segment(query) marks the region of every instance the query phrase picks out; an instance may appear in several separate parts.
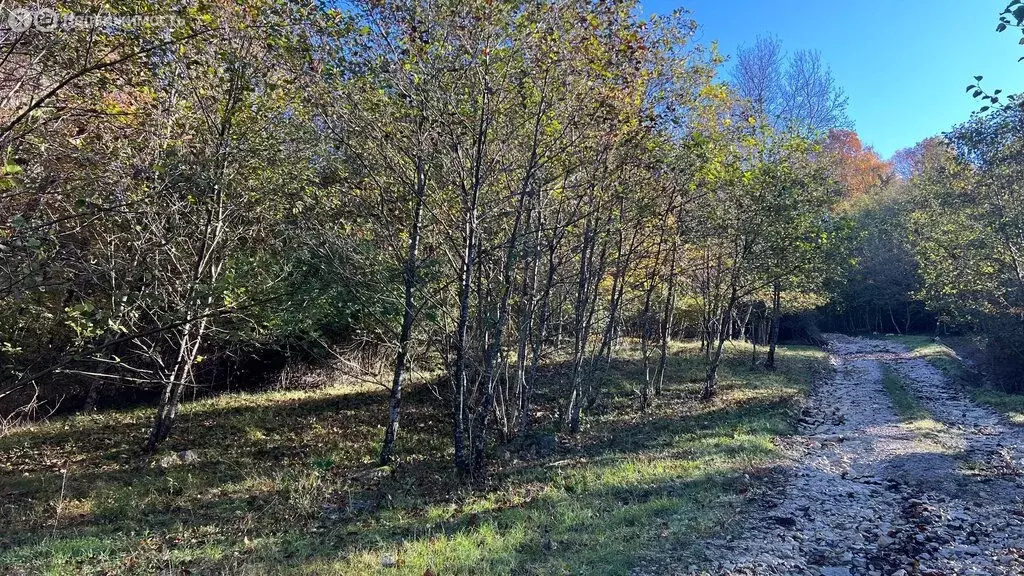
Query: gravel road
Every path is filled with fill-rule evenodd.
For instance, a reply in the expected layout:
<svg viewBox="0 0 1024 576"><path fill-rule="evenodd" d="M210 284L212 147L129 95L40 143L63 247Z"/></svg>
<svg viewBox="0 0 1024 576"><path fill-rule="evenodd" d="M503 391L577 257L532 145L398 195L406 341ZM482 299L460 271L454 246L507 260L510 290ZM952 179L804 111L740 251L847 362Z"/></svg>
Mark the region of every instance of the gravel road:
<svg viewBox="0 0 1024 576"><path fill-rule="evenodd" d="M741 528L726 537L704 543L698 556L659 573L699 575L810 575L815 576L1024 575L1024 515L1021 470L1024 429L1007 424L993 411L973 403L938 370L897 342L829 335L830 359L835 368L833 375L819 385L801 419L802 431L790 448L792 464L787 485L750 505ZM883 365L892 366L932 418L901 422L883 385Z"/></svg>

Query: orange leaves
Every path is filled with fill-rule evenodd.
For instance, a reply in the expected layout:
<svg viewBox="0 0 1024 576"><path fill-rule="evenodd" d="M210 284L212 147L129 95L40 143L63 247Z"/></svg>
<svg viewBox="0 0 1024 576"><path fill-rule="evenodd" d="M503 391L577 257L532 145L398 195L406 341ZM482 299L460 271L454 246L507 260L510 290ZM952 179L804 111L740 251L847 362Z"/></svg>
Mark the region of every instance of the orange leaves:
<svg viewBox="0 0 1024 576"><path fill-rule="evenodd" d="M826 152L834 156L836 171L835 177L846 187L845 196L849 198L855 198L865 194L875 187L885 184L892 175L892 166L881 158L873 148L864 146L855 132L850 130L831 130L824 146Z"/></svg>

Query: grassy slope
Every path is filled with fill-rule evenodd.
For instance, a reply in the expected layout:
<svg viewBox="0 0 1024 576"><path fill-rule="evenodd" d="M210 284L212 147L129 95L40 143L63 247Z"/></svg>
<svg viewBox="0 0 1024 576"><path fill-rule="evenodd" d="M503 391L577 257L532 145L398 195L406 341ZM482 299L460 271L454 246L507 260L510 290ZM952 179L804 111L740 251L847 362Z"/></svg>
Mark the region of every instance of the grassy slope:
<svg viewBox="0 0 1024 576"><path fill-rule="evenodd" d="M916 355L926 360L938 368L950 379L963 387L967 394L976 402L990 406L1015 424L1024 425L1024 395L1010 394L984 386L980 376L967 368L952 349L927 336L887 336L904 344Z"/></svg>
<svg viewBox="0 0 1024 576"><path fill-rule="evenodd" d="M791 433L795 403L825 364L822 352L810 348L782 347L780 372L771 374L749 368L745 346L734 346L724 367L720 397L708 404L696 400L702 371L693 345L679 345L671 359L666 391L645 414L637 411L632 390L642 373L638 362L627 360L614 364L607 401L590 412L583 434L542 459L500 449L486 490L457 488L452 483L446 406L425 387L411 394L403 416L402 463L393 475L376 480L367 477L380 436L384 405L379 391L342 386L314 391L227 395L185 405L179 427L164 451L195 450L202 460L163 471L139 458L137 447L149 426L150 410L119 411L56 421L17 431L0 442L0 572L60 573L153 573L161 569L196 573L423 574L428 567L440 574L625 574L644 555L683 546L725 526L748 491L749 478L777 457L776 437ZM565 380L560 368L549 367L549 386ZM364 503L380 498L380 506L362 511ZM381 567L390 556L398 566Z"/></svg>

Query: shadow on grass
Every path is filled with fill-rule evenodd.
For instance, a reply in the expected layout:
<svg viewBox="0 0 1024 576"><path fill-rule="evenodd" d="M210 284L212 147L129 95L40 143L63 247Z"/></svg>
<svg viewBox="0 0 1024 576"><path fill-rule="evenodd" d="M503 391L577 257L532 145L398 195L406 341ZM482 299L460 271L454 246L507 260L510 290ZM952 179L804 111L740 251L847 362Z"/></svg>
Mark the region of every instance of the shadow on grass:
<svg viewBox="0 0 1024 576"><path fill-rule="evenodd" d="M671 357L665 391L645 413L638 410L632 393L643 371L639 361L615 361L603 397L580 436L564 443L549 458L534 459L497 445L487 487L473 490L453 485L447 404L423 386L410 393L402 415L402 462L391 476L370 477L385 411L385 398L380 392L331 389L307 392L228 396L200 401L184 409L180 426L161 453L195 450L201 461L161 471L137 455L151 417L148 411L116 412L52 422L0 439L0 496L0 566L60 573L150 573L158 570L241 573L422 573L428 567L450 573L626 573L644 553L691 540L722 527L746 489L742 471L764 464L775 455L774 437L791 432L793 402L803 393L822 357L793 348L790 368L771 374L750 368L744 350L731 355L724 369L720 398L711 403L698 403L700 364L687 347ZM538 397L544 414L552 414L561 394L563 366L552 365ZM553 430L551 416L539 428Z"/></svg>

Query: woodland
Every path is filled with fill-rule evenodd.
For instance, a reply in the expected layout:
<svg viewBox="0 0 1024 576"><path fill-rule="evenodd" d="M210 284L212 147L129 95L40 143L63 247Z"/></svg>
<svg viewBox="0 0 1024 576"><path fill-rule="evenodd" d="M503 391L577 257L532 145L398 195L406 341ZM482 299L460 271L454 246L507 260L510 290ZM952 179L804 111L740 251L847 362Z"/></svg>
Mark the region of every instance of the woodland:
<svg viewBox="0 0 1024 576"><path fill-rule="evenodd" d="M823 333L925 335L963 344L987 378L986 390L1012 404L1024 388L1024 101L975 78L967 90L980 109L961 124L886 159L862 143L848 114L848 99L820 53L762 35L729 56L698 40L700 27L685 10L647 17L632 0L359 0L343 3L272 0L205 2L61 2L56 13L175 13L174 24L138 22L128 28L0 29L0 501L0 573L224 573L588 573L627 573L643 550L684 546L726 522L734 494L750 491L816 376L825 370ZM1003 35L1024 33L1024 3L1014 0L992 23Z"/></svg>

